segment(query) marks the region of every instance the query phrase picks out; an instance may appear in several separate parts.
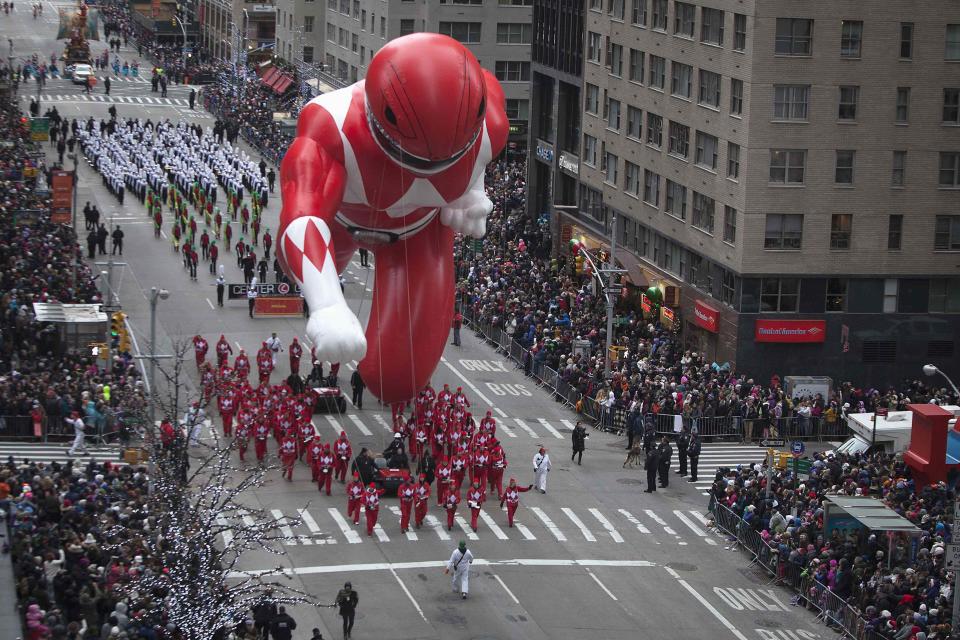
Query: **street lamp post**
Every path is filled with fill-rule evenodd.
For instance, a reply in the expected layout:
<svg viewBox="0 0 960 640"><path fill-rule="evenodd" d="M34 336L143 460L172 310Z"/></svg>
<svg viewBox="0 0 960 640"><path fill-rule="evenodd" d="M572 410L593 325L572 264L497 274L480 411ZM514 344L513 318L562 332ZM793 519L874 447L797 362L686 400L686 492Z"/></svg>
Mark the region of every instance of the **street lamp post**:
<svg viewBox="0 0 960 640"><path fill-rule="evenodd" d="M941 370L933 364L925 364L922 369L925 375L929 377L939 374L945 378L950 385L956 395L960 396L960 391L951 379Z"/></svg>
<svg viewBox="0 0 960 640"><path fill-rule="evenodd" d="M155 379L157 354L156 347L156 314L158 301L168 299L170 294L168 290L152 287L150 293L150 350L149 357L150 361L149 376L150 391L151 397L149 416L151 425L155 424L157 391Z"/></svg>
<svg viewBox="0 0 960 640"><path fill-rule="evenodd" d="M184 70L186 69L187 59L186 61L187 55L186 51L187 45L187 36L186 32L185 27L181 18L175 14L172 16L181 29L183 38L181 50L182 63Z"/></svg>
<svg viewBox="0 0 960 640"><path fill-rule="evenodd" d="M78 153L73 153L68 156L73 162L73 182L72 205L72 227L79 241L79 235L77 231L77 221L78 189ZM75 249L72 264L72 279L75 296L78 289L78 266L79 258L76 254Z"/></svg>

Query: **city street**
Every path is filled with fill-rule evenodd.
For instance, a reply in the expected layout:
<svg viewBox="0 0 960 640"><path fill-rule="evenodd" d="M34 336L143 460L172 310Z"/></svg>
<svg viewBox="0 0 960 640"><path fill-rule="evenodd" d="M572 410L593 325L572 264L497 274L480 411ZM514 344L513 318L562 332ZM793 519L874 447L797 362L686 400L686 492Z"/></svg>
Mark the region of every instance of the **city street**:
<svg viewBox="0 0 960 640"><path fill-rule="evenodd" d="M525 492L513 529L494 498L487 500L476 534L469 528L469 510L463 505L452 532L441 525L446 513L433 500L426 527L401 534L396 497L384 497L374 537L348 521L343 486L335 484L333 497L319 494L306 466L298 463L292 482L282 481L278 470L247 500L281 518L298 517L303 521L279 562L288 569L290 583L329 603L346 580L352 582L360 597L354 638L468 638L535 639L734 638L738 640L813 640L825 632L809 612L789 606L790 593L768 583L766 573L747 567L747 558L708 526L705 495L716 467L758 462L765 456L762 448L706 442L696 486L679 477L676 454L669 487L647 495L643 468L623 469L625 439L591 430L582 466L570 461L570 434L578 415L552 399L506 357L463 329L463 347L449 346L433 377L433 387L463 387L477 419L492 409L509 464L506 474L525 486L533 481L532 458L540 445L548 448L553 462L547 493ZM297 335L308 353L304 318L250 319L245 299L217 307L214 279L203 262L192 282L167 237L154 238L152 221L136 198L128 196L123 206L102 186L100 177L80 153L78 207L89 201L101 210L101 221L125 230L124 255L114 256L113 283L134 330L135 351L148 351L150 287L167 288L171 296L158 304L158 353L166 353L201 333L213 346L220 334L253 357L263 340L275 331L285 346ZM150 91L149 62L139 58L142 78L112 78L111 96L104 96L102 71L91 95L67 79L51 80L40 91L41 113L53 105L65 118L109 118L107 110L115 104L120 119L185 120L212 128L212 116L187 106L190 87L171 85L166 99ZM326 442L346 430L356 454L362 446L382 452L391 437L390 412L368 394L362 411L349 404L346 415L316 414L313 423ZM46 57L63 46L55 42L55 5L47 3L43 18L34 21L26 6L3 19L3 37L14 39L14 57ZM444 563L462 538L474 554L469 600L462 601L443 574ZM369 311L374 272L355 259L344 275L347 301L363 321ZM308 638L312 627L319 627L325 638L341 638L336 609L297 607L291 612L299 624L294 638ZM180 395L181 408L197 396L198 374L188 352L188 378ZM244 282L233 253L221 253L228 283ZM274 234L281 206L277 193L264 211L264 226ZM246 561L243 570L256 571L276 566L278 558L259 554ZM38 87L31 80L20 87L20 105L25 112ZM289 374L287 353L280 354L273 381ZM357 363L345 363L339 378L348 396L348 378ZM120 59L138 60L134 47L123 48ZM221 428L212 404L210 430ZM94 56L106 48L105 42L93 42ZM46 145L48 164L55 160L54 148ZM107 270L101 255L94 269ZM80 219L78 235L86 236Z"/></svg>

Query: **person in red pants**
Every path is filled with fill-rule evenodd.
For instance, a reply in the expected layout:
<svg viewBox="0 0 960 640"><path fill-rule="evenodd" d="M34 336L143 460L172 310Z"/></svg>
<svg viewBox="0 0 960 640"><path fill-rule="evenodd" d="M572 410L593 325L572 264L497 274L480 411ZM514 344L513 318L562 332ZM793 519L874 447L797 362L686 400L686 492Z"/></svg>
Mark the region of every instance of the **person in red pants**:
<svg viewBox="0 0 960 640"><path fill-rule="evenodd" d="M478 518L487 493L479 481L475 481L471 487L467 490L467 499L468 505L471 511L471 527L476 533L478 526Z"/></svg>
<svg viewBox="0 0 960 640"><path fill-rule="evenodd" d="M294 337L293 340L288 349L291 374L299 376L300 361L302 356L303 351L297 337Z"/></svg>
<svg viewBox="0 0 960 640"><path fill-rule="evenodd" d="M269 427L265 424L261 422L256 425L254 432L254 436L255 454L257 459L261 464L264 460L267 449L267 441L269 437L270 431Z"/></svg>
<svg viewBox="0 0 960 640"><path fill-rule="evenodd" d="M419 529L423 523L429 507L429 502L431 489L430 484L426 482L424 473L419 475L420 482L415 485L415 499L414 503L415 517L415 527Z"/></svg>
<svg viewBox="0 0 960 640"><path fill-rule="evenodd" d="M445 457L442 457L437 460L437 466L435 471L435 475L437 484L437 494L438 506L442 506L447 492L450 490L450 484L452 481L452 468Z"/></svg>
<svg viewBox="0 0 960 640"><path fill-rule="evenodd" d="M383 494L384 490L376 488L376 484L371 482L367 488L363 498L367 533L368 537L373 535L373 530L376 525L379 511L380 497Z"/></svg>
<svg viewBox="0 0 960 640"><path fill-rule="evenodd" d="M489 490L495 490L498 498L503 496L503 488L502 483L504 471L508 464L502 446L495 439L489 455L488 478Z"/></svg>
<svg viewBox="0 0 960 640"><path fill-rule="evenodd" d="M355 471L353 474L353 479L350 483L346 485L346 490L348 498L348 505L347 514L348 518L352 518L354 525L359 524L360 516L360 508L364 493L364 487L359 478L359 473Z"/></svg>
<svg viewBox="0 0 960 640"><path fill-rule="evenodd" d="M193 343L195 351L195 359L198 370L200 370L205 361L206 356L209 348L208 342L200 335L195 335L193 339Z"/></svg>
<svg viewBox="0 0 960 640"><path fill-rule="evenodd" d="M239 458L241 462L245 461L245 453L247 449L250 436L250 430L248 425L242 424L238 424L235 433L234 439L239 454Z"/></svg>
<svg viewBox="0 0 960 640"><path fill-rule="evenodd" d="M452 481L451 490L459 494L464 478L466 472L467 462L467 458L459 452L456 452L450 461L451 469L451 479Z"/></svg>
<svg viewBox="0 0 960 640"><path fill-rule="evenodd" d="M519 505L520 497L520 493L529 491L533 486L533 484L523 487L517 487L515 478L510 478L509 483L500 500L500 505L502 508L506 501L509 528L514 526L514 516Z"/></svg>
<svg viewBox="0 0 960 640"><path fill-rule="evenodd" d="M218 407L222 422L224 437L231 437L233 417L236 409L235 402L235 393L230 385L222 392L218 398Z"/></svg>
<svg viewBox="0 0 960 640"><path fill-rule="evenodd" d="M291 436L284 436L280 445L280 456L282 468L282 474L288 481L292 481L292 477L294 465L297 459L297 445L296 438Z"/></svg>
<svg viewBox="0 0 960 640"><path fill-rule="evenodd" d="M298 455L301 460L306 452L309 445L313 440L316 434L316 430L314 426L311 422L294 419L301 424L298 429Z"/></svg>
<svg viewBox="0 0 960 640"><path fill-rule="evenodd" d="M448 531L452 529L457 508L459 504L460 500L459 492L449 492L444 502L444 507L447 513L447 527Z"/></svg>
<svg viewBox="0 0 960 640"><path fill-rule="evenodd" d="M489 455L486 446L482 448L476 449L472 457L470 479L471 483L478 482L482 488L486 485L489 460Z"/></svg>
<svg viewBox="0 0 960 640"><path fill-rule="evenodd" d="M345 431L341 431L340 436L334 443L334 477L342 483L345 482L347 467L352 454L352 448L348 439Z"/></svg>
<svg viewBox="0 0 960 640"><path fill-rule="evenodd" d="M327 496L331 496L331 486L333 475L334 456L332 455L329 444L325 444L319 459L319 472L317 476L318 488L321 492L325 490Z"/></svg>
<svg viewBox="0 0 960 640"><path fill-rule="evenodd" d="M256 355L256 360L258 367L259 382L262 384L266 383L269 384L269 379L274 367L272 353L264 341L261 346Z"/></svg>
<svg viewBox="0 0 960 640"><path fill-rule="evenodd" d="M416 492L416 485L407 478L398 488L397 494L400 502L400 528L402 533L406 533L409 528L410 518ZM421 480L424 476L421 473Z"/></svg>
<svg viewBox="0 0 960 640"><path fill-rule="evenodd" d="M217 355L217 364L218 368L228 365L228 357L233 353L232 348L227 341L224 335L222 333L215 347Z"/></svg>
<svg viewBox="0 0 960 640"><path fill-rule="evenodd" d="M311 441L307 447L306 454L306 461L311 470L311 480L317 483L320 469L320 458L323 452L323 444L318 433Z"/></svg>

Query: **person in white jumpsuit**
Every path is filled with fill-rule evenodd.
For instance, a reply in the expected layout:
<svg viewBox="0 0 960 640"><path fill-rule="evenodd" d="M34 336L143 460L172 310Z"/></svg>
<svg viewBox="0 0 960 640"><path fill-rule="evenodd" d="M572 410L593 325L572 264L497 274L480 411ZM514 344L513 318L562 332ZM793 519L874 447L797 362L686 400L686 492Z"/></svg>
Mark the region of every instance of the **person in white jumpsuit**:
<svg viewBox="0 0 960 640"><path fill-rule="evenodd" d="M189 446L196 446L200 444L200 439L205 420L205 412L203 408L198 406L200 404L195 401L186 414L184 420L189 430Z"/></svg>
<svg viewBox="0 0 960 640"><path fill-rule="evenodd" d="M544 447L541 447L533 458L533 464L535 475L535 486L542 494L546 494L547 476L551 468L551 464L549 455Z"/></svg>
<svg viewBox="0 0 960 640"><path fill-rule="evenodd" d="M79 450L86 454L85 439L85 423L79 416L78 412L74 411L68 419L67 423L74 427L75 433L74 441L68 452L69 455L75 455Z"/></svg>
<svg viewBox="0 0 960 640"><path fill-rule="evenodd" d="M473 560L472 552L468 549L465 541L461 540L457 549L453 551L445 570L445 574L452 574L452 589L454 593L459 592L464 600L467 598L469 590L469 573L471 564Z"/></svg>

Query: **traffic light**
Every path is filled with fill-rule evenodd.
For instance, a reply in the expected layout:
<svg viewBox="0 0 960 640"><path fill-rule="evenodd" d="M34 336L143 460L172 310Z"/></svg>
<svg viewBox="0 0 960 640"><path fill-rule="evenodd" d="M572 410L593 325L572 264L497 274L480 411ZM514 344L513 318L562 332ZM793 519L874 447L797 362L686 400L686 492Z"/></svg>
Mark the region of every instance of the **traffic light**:
<svg viewBox="0 0 960 640"><path fill-rule="evenodd" d="M582 247L579 241L571 239L570 242L570 248L571 254L575 256L579 255L580 251Z"/></svg>
<svg viewBox="0 0 960 640"><path fill-rule="evenodd" d="M123 312L117 311L111 315L110 341L111 349L118 350L121 352L129 350L129 343L125 323L126 316Z"/></svg>
<svg viewBox="0 0 960 640"><path fill-rule="evenodd" d="M578 253L575 258L575 274L579 275L583 274L584 270L584 264L585 260L584 260L583 256Z"/></svg>

